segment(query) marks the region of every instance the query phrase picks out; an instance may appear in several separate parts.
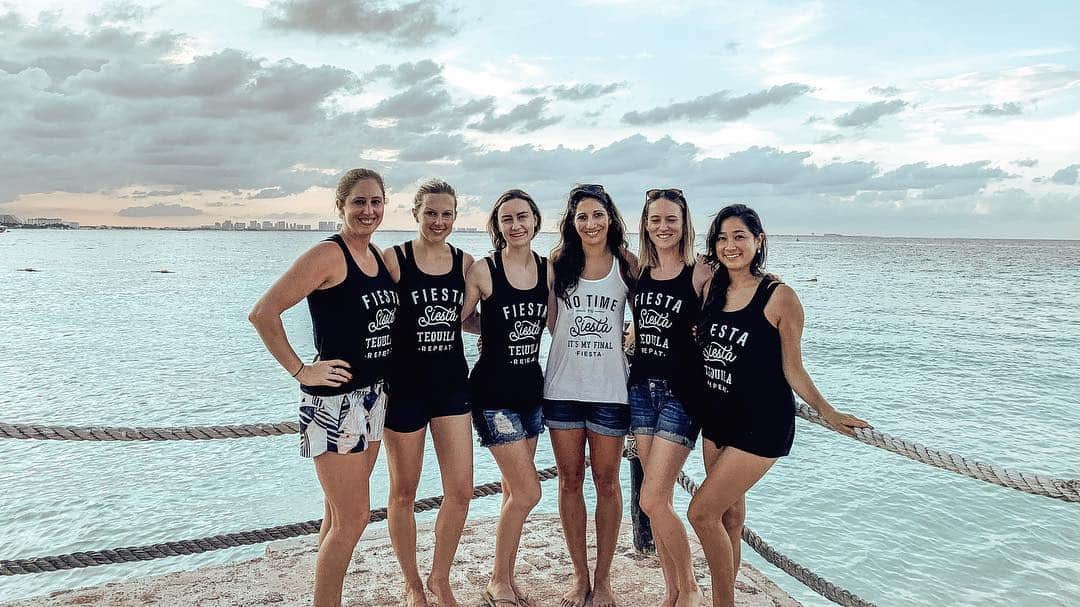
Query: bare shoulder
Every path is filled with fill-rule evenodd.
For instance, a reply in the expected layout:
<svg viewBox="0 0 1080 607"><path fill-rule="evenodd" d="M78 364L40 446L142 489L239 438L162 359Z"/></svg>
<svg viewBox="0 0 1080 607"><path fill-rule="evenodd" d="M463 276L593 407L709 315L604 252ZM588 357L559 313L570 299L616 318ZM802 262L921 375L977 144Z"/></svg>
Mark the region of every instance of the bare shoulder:
<svg viewBox="0 0 1080 607"><path fill-rule="evenodd" d="M340 247L334 241L321 241L313 246L300 256L297 262L303 262L321 264L331 263L336 260L344 261L344 257Z"/></svg>
<svg viewBox="0 0 1080 607"><path fill-rule="evenodd" d="M692 280L693 287L696 293L701 297L710 283L714 273L713 268L705 261L703 257L699 255L693 269Z"/></svg>
<svg viewBox="0 0 1080 607"><path fill-rule="evenodd" d="M396 253L395 252L396 246L392 246L381 250L380 255L384 263L388 269L393 268L397 268L399 264Z"/></svg>
<svg viewBox="0 0 1080 607"><path fill-rule="evenodd" d="M786 316L791 313L802 314L802 308L801 303L795 291L790 286L785 283L780 283L776 288L769 302L769 306L774 307L782 316Z"/></svg>
<svg viewBox="0 0 1080 607"><path fill-rule="evenodd" d="M466 282L475 282L479 281L486 282L490 282L491 276L490 270L487 263L481 263L471 262L466 272ZM484 261L488 259L488 257L484 257L479 261ZM471 257L467 255L467 259L471 259Z"/></svg>

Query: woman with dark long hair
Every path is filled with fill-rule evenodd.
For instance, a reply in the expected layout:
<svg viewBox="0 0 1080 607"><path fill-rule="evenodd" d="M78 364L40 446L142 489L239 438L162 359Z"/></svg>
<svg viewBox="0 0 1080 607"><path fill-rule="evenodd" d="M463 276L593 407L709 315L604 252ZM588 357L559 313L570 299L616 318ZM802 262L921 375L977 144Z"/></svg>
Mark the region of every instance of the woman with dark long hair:
<svg viewBox="0 0 1080 607"><path fill-rule="evenodd" d="M631 359L629 387L631 426L644 476L638 504L650 519L665 581L666 596L660 607L699 607L703 596L694 576L686 531L672 504L675 481L697 439L699 428L688 411L700 394L701 358L693 334L700 315L700 289L711 274L710 266L694 261L694 231L686 199L679 189L650 189L646 193L639 226L640 238L639 248L640 270L632 301L635 346Z"/></svg>
<svg viewBox="0 0 1080 607"><path fill-rule="evenodd" d="M703 356L704 393L701 406L694 409L703 432L706 477L689 506L688 517L701 542L711 571L713 607L734 606L734 586L740 558L739 545L745 513L745 493L768 471L778 458L788 455L794 439L795 409L793 390L834 429L850 435L856 427L869 427L865 421L835 410L819 392L803 365L800 345L805 316L799 299L792 288L764 274L768 240L757 213L742 203L724 207L712 221L706 241L706 260L716 269L705 288L706 298L696 336Z"/></svg>
<svg viewBox="0 0 1080 607"><path fill-rule="evenodd" d="M540 500L541 490L534 462L538 436L543 430L542 414L543 374L539 362L540 339L547 320L551 281L547 261L532 251L531 242L540 229L541 218L539 208L530 196L522 190L512 189L498 196L487 223L494 250L493 254L474 264L467 277L463 316L469 322L479 301L481 353L470 378L472 393L472 417L481 445L489 448L502 474L503 500L497 529L494 570L481 596L488 607L519 605L531 607L532 603L514 579L515 564L523 526L529 513Z"/></svg>
<svg viewBox="0 0 1080 607"><path fill-rule="evenodd" d="M392 344L391 332L399 301L395 286L371 238L383 219L386 192L381 175L369 169L351 169L341 178L336 191L336 206L344 224L340 232L309 249L276 281L254 306L248 317L273 357L301 386L299 413L302 456L313 458L318 478L325 494L324 517L320 534L313 603L315 607L340 607L344 576L352 553L370 518L369 479L379 451L388 399L387 376ZM308 302L318 356L313 363L305 363L290 345L280 315L306 297Z"/></svg>
<svg viewBox="0 0 1080 607"><path fill-rule="evenodd" d="M623 322L626 300L637 271L637 259L626 248L625 225L609 194L599 185L578 185L571 189L560 225L560 241L551 254L554 278L547 323L553 334L547 365L544 389L544 420L550 431L559 476L559 512L576 579L561 601L564 607L583 607L590 600L595 607L611 607L617 604L610 585L610 569L621 523L622 501L619 473L623 444L630 425L626 380L628 367L623 349ZM586 445L589 451L597 501L595 510L597 547L596 568L590 577L586 545L586 509L583 493Z"/></svg>
<svg viewBox="0 0 1080 607"><path fill-rule="evenodd" d="M394 334L394 369L390 379L394 397L388 408L384 433L390 477L388 525L392 543L405 580L405 607L424 607L428 606L416 559L416 527L413 507L423 465L427 430L430 426L444 494L436 521L433 565L425 585L441 607L459 607L448 580L472 496L472 432L467 380L468 371L461 333L461 314L465 292L465 278L474 258L446 242L457 216L456 190L443 180L433 179L422 183L415 194L412 212L418 226L418 237L383 251L384 262L399 291L401 302Z"/></svg>

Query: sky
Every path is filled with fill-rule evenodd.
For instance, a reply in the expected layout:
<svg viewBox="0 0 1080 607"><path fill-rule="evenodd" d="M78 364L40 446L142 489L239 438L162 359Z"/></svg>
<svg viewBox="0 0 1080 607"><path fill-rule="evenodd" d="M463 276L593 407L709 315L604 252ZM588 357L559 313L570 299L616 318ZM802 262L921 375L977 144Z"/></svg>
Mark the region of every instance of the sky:
<svg viewBox="0 0 1080 607"><path fill-rule="evenodd" d="M196 226L220 221L261 219L313 223L334 218L333 188L343 171L360 166L380 170L390 191L384 228L414 228L410 207L417 185L430 177L447 179L459 193L459 226L480 227L500 191L519 186L538 199L548 228L555 225L573 183L602 183L613 196L631 231L636 229L646 188L674 186L685 191L699 233L720 207L739 201L758 209L768 232L1000 238L1080 238L1080 5L1073 2L734 2L585 0L544 3L362 0L243 0L108 2L0 2L0 214L55 217L98 225Z"/></svg>

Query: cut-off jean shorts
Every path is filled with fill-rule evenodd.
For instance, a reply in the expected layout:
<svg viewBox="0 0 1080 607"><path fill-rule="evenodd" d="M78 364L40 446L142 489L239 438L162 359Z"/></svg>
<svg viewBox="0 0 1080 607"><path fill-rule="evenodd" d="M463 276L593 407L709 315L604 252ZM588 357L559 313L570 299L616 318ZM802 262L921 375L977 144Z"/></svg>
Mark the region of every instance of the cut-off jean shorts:
<svg viewBox="0 0 1080 607"><path fill-rule="evenodd" d="M690 417L680 399L673 394L666 380L645 379L629 387L629 397L632 433L638 435L652 435L685 446L692 450L696 443L700 428Z"/></svg>
<svg viewBox="0 0 1080 607"><path fill-rule="evenodd" d="M543 432L543 425L542 408L539 404L533 408L525 411L506 408L500 409L491 409L473 410L472 414L474 426L481 446L490 447L511 443L517 441L536 437Z"/></svg>
<svg viewBox="0 0 1080 607"><path fill-rule="evenodd" d="M543 404L545 424L552 430L585 429L594 433L607 436L624 436L628 434L630 423L629 407L625 404L545 399Z"/></svg>

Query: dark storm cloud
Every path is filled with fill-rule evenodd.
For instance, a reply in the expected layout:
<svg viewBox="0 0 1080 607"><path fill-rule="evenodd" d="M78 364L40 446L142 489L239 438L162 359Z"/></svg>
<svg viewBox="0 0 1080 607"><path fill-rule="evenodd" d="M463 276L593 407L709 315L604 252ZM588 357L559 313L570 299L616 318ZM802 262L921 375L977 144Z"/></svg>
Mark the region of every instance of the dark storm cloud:
<svg viewBox="0 0 1080 607"><path fill-rule="evenodd" d="M269 28L285 31L295 31L323 35L354 35L364 38L370 37L402 46L421 46L439 37L453 34L456 28L443 16L441 2L429 0L418 0L390 7L383 2L368 0L283 0L270 3L264 13L264 22Z"/></svg>
<svg viewBox="0 0 1080 607"><path fill-rule="evenodd" d="M203 210L192 207L176 204L155 203L154 205L129 207L120 210L115 214L125 217L143 218L152 217L183 217L201 215Z"/></svg>
<svg viewBox="0 0 1080 607"><path fill-rule="evenodd" d="M972 112L974 115L993 116L1007 116L1020 115L1023 110L1022 105L1017 102L1007 102L1000 105L986 104L981 106Z"/></svg>
<svg viewBox="0 0 1080 607"><path fill-rule="evenodd" d="M1050 181L1060 184L1069 185L1074 185L1080 183L1080 164L1074 164L1057 171L1050 177Z"/></svg>
<svg viewBox="0 0 1080 607"><path fill-rule="evenodd" d="M583 83L572 85L554 85L542 87L532 87L521 89L518 93L534 96L544 94L548 94L558 100L569 101L583 101L598 98L626 88L628 84L624 82L618 82L607 84Z"/></svg>
<svg viewBox="0 0 1080 607"><path fill-rule="evenodd" d="M472 129L484 132L505 132L515 130L519 132L532 132L557 123L563 119L559 116L546 116L546 110L549 102L546 98L538 97L526 103L517 106L505 114L498 115L493 112L488 112L482 119L467 125Z"/></svg>
<svg viewBox="0 0 1080 607"><path fill-rule="evenodd" d="M908 105L904 100L896 99L892 100L875 102L859 106L849 112L837 117L833 121L835 125L843 127L867 127L877 123L880 118L901 112Z"/></svg>
<svg viewBox="0 0 1080 607"><path fill-rule="evenodd" d="M809 85L796 83L788 83L757 92L731 98L731 91L722 91L692 100L654 108L643 112L634 111L623 114L622 121L627 124L636 125L649 125L684 119L713 119L723 121L731 121L743 118L756 110L773 105L783 105L813 90Z"/></svg>

